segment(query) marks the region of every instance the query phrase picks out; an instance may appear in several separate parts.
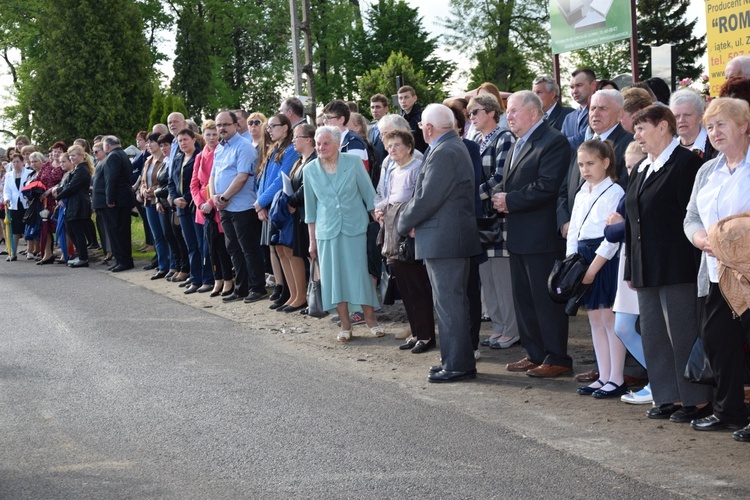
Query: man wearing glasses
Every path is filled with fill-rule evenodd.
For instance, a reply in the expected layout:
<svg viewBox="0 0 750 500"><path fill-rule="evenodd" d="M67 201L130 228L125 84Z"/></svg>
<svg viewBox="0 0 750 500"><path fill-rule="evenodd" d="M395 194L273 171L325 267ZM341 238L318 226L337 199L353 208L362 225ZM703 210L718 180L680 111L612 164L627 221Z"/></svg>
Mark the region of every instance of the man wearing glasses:
<svg viewBox="0 0 750 500"><path fill-rule="evenodd" d="M251 142L239 134L238 116L233 112L226 111L217 114L216 123L221 140L215 151L213 168L209 181L210 199L214 206L220 210L221 220L225 235L227 251L230 255L236 274L234 293L222 300L227 303L242 300L248 303L257 301L266 295L263 259L260 246L261 224L254 207L257 196L254 179L254 174L257 157L256 151Z"/></svg>

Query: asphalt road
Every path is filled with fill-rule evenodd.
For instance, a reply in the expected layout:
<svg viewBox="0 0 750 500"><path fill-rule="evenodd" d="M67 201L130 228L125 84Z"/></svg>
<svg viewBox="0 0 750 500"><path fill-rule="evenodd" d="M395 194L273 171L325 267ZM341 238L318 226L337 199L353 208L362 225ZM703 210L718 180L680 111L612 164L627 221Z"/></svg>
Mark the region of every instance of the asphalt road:
<svg viewBox="0 0 750 500"><path fill-rule="evenodd" d="M428 395L289 348L273 336L168 298L99 271L0 262L0 499L121 499L422 498L479 499L502 498L673 498L676 492L651 482L613 472L601 463L535 440L476 409L478 386L464 383L431 388ZM747 494L744 486L722 491L725 497Z"/></svg>

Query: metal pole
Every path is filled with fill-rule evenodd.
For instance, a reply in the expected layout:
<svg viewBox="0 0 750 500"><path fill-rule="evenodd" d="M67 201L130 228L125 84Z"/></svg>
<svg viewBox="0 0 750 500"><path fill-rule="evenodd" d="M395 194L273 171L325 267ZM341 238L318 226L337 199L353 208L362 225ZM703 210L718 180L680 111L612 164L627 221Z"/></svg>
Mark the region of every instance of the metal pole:
<svg viewBox="0 0 750 500"><path fill-rule="evenodd" d="M302 92L300 65L298 21L298 9L297 0L289 0L291 23L291 35L292 53L293 67L294 81L295 95L300 96Z"/></svg>
<svg viewBox="0 0 750 500"><path fill-rule="evenodd" d="M631 0L631 23L632 35L630 40L631 52L631 62L633 83L638 82L639 80L638 57L637 27L636 8L636 0Z"/></svg>

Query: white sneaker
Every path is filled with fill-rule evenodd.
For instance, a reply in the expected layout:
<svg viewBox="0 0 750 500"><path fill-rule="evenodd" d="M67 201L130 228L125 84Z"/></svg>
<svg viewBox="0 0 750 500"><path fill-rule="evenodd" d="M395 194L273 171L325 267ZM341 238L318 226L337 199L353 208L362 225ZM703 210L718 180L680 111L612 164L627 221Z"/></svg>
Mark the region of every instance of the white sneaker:
<svg viewBox="0 0 750 500"><path fill-rule="evenodd" d="M621 396L621 401L625 403L638 405L641 404L649 404L653 403L653 397L650 389L650 385L651 384L647 385L641 390L637 392L630 391L628 394Z"/></svg>
<svg viewBox="0 0 750 500"><path fill-rule="evenodd" d="M481 354L479 350L478 349L474 351L474 358L476 361L480 360L481 356Z"/></svg>

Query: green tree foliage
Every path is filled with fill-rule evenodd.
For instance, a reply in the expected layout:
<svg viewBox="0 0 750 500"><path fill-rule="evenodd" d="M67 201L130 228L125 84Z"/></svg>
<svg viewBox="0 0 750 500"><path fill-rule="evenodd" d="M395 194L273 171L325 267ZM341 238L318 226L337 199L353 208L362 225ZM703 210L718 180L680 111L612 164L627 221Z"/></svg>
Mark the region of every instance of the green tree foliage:
<svg viewBox="0 0 750 500"><path fill-rule="evenodd" d="M163 39L158 33L169 28L172 24L172 19L167 13L161 0L136 0L136 4L140 11L144 26L144 35L150 48L152 66L166 60L166 55L159 50L159 46Z"/></svg>
<svg viewBox="0 0 750 500"><path fill-rule="evenodd" d="M18 105L12 109L16 112L16 125L25 133L31 134L39 143L49 143L55 140L71 141L78 137L91 137L103 132L131 138L146 123L151 105L152 89L152 72L149 49L144 36L140 13L133 0L38 0L41 14L35 20L36 40L25 48L24 59L19 69ZM29 113L31 121L27 121L26 109Z"/></svg>
<svg viewBox="0 0 750 500"><path fill-rule="evenodd" d="M400 52L411 59L417 71L423 71L429 83L444 83L450 78L456 67L455 63L444 60L435 55L438 45L438 38L430 36L423 26L423 19L416 8L412 8L402 0L379 0L371 5L365 15L367 29L364 36L364 45L361 50L363 61L368 65L366 69L374 69L386 62L393 52ZM362 96L364 100L370 96Z"/></svg>
<svg viewBox="0 0 750 500"><path fill-rule="evenodd" d="M212 83L211 75L212 63L207 50L210 45L209 38L208 26L203 19L203 5L187 3L181 10L177 22L176 41L174 66L174 77L171 83L172 91L179 95L184 96L184 100L187 104L187 115L197 118L199 122L203 112L208 108Z"/></svg>
<svg viewBox="0 0 750 500"><path fill-rule="evenodd" d="M404 84L412 86L415 90L420 102L423 106L429 103L440 102L445 98L445 94L440 83L434 84L429 83L426 76L422 70L416 70L413 61L407 56L399 52L394 52L381 67L368 71L358 79L360 95L369 97L377 93L382 93L388 96L396 94L397 89L395 83L396 76L403 76Z"/></svg>
<svg viewBox="0 0 750 500"><path fill-rule="evenodd" d="M575 67L587 67L593 69L598 79L611 79L619 74L631 72L632 67L630 57L630 44L629 40L622 40L575 51L571 55L571 60Z"/></svg>
<svg viewBox="0 0 750 500"><path fill-rule="evenodd" d="M695 37L693 33L698 18L688 22L685 17L690 0L637 0L637 6L638 18L637 25L639 45L638 52L640 79L644 80L651 76L650 45L658 46L667 43L675 44L677 75L682 78L686 77L697 78L702 70L702 66L696 62L706 51L705 36Z"/></svg>
<svg viewBox="0 0 750 500"><path fill-rule="evenodd" d="M444 38L453 49L469 54L474 63L470 73L470 86L475 87L485 81L493 82L502 90L512 91L530 87L530 81L535 73L551 73L551 51L549 47L548 23L549 19L548 0L451 0L451 16L442 22L448 30Z"/></svg>

